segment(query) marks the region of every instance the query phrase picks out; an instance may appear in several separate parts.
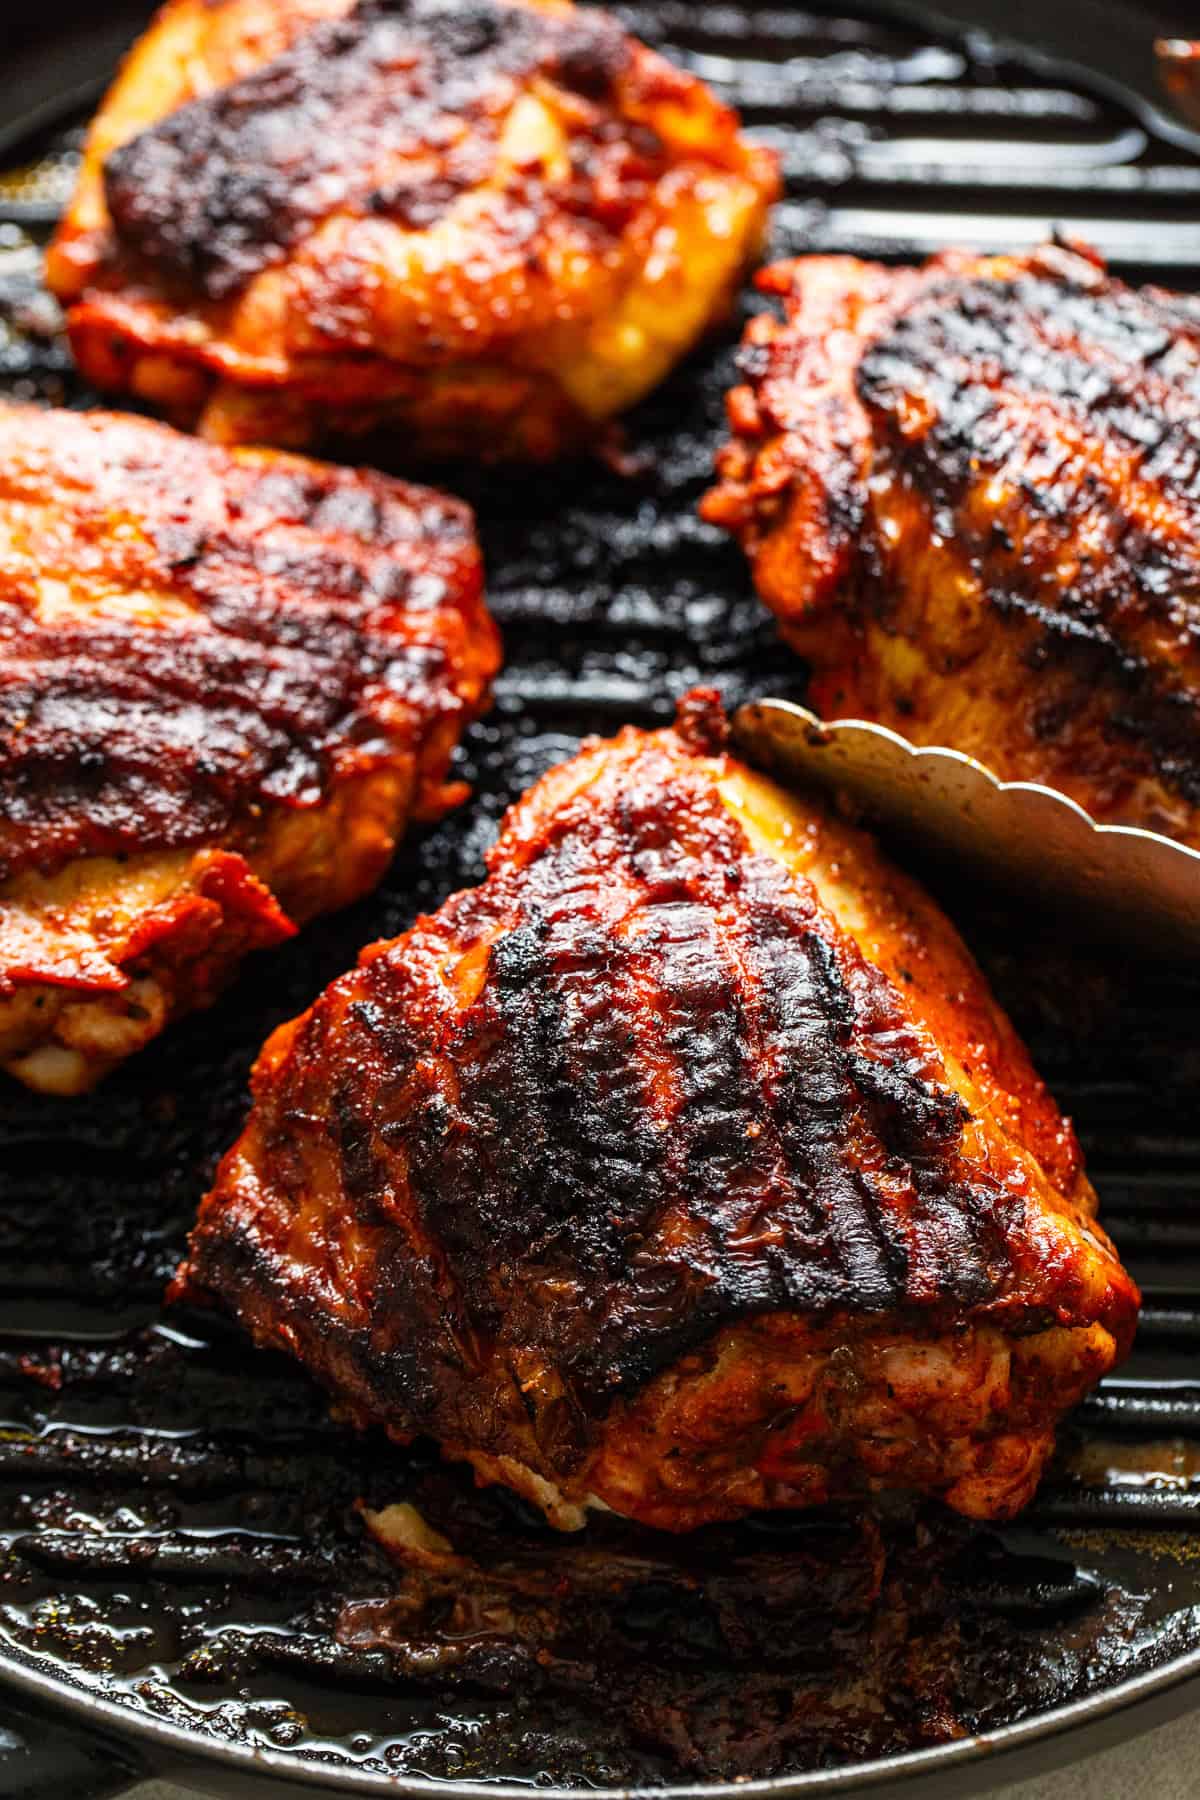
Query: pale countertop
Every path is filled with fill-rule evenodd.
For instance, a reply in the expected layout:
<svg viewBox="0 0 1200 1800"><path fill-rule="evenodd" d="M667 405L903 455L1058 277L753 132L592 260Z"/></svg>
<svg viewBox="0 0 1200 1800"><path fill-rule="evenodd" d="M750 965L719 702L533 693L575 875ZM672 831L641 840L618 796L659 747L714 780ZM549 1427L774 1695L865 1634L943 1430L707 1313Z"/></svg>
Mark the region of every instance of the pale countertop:
<svg viewBox="0 0 1200 1800"><path fill-rule="evenodd" d="M997 1787L989 1800L1196 1800L1200 1792L1200 1716L1193 1715L1139 1737L1122 1746L1035 1780ZM130 1791L127 1800L191 1800L192 1792L166 1782L147 1782ZM312 1790L296 1788L297 1799ZM882 1800L885 1790L875 1789L873 1794ZM904 1790L896 1788L897 1800Z"/></svg>

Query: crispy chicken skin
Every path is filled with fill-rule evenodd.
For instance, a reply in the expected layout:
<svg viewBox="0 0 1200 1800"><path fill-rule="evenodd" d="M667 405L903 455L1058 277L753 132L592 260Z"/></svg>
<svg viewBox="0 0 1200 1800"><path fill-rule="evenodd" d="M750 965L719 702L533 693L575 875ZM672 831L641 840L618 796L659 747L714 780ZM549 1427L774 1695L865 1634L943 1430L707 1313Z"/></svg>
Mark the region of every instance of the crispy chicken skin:
<svg viewBox="0 0 1200 1800"><path fill-rule="evenodd" d="M460 795L444 779L458 731L481 707L498 660L497 634L483 604L480 560L468 508L429 490L272 452L225 451L136 418L0 406L0 1064L34 1089L81 1091L159 1032L170 1017L210 1001L246 951L290 936L307 918L355 899L379 879L409 818L435 815Z"/></svg>
<svg viewBox="0 0 1200 1800"><path fill-rule="evenodd" d="M758 253L778 179L775 157L742 141L735 116L702 85L630 37L608 15L547 0L170 0L132 53L93 125L79 186L48 258L49 283L68 306L70 337L83 373L102 390L133 393L214 440L302 446L319 437L389 428L416 454L547 459L644 395L728 308L745 269Z"/></svg>
<svg viewBox="0 0 1200 1800"><path fill-rule="evenodd" d="M485 1480L510 1484L570 1529L596 1504L666 1530L892 1488L931 1492L970 1516L1010 1516L1031 1497L1061 1416L1128 1350L1139 1296L1099 1226L1076 1142L949 922L856 831L725 754L722 716L712 694L695 693L670 731L626 730L549 773L508 815L482 887L457 894L395 941L375 945L302 1016L275 1032L256 1066L252 1114L205 1200L174 1294L226 1302L262 1344L289 1348L327 1385L350 1420L433 1437Z"/></svg>
<svg viewBox="0 0 1200 1800"><path fill-rule="evenodd" d="M921 744L945 744L976 755L1004 779L1050 782L1103 822L1150 827L1200 847L1200 305L1193 299L1115 282L1092 254L1048 244L1027 257L939 256L920 269L891 270L843 257L806 258L764 271L759 286L784 300L785 320L763 316L749 326L741 360L746 382L729 396L734 439L719 456L720 481L702 511L738 536L787 640L812 662L814 702L825 715L876 719Z"/></svg>

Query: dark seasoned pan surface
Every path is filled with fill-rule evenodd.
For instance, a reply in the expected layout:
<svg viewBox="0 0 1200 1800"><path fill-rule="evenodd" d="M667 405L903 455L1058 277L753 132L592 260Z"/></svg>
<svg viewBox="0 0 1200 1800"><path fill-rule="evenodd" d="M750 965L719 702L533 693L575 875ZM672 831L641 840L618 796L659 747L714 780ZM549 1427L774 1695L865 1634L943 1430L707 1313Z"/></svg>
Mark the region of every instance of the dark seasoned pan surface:
<svg viewBox="0 0 1200 1800"><path fill-rule="evenodd" d="M493 715L470 734L458 764L477 792L467 807L404 849L380 893L254 965L214 1013L184 1023L90 1098L57 1104L6 1086L0 1093L0 1662L24 1661L222 1742L263 1745L380 1772L604 1783L795 1772L941 1741L1032 1715L1200 1650L1200 1074L1200 973L1085 944L1074 927L936 879L1084 1140L1107 1221L1148 1299L1134 1360L1084 1408L1031 1515L1000 1533L931 1512L862 1519L778 1518L668 1541L616 1524L562 1540L503 1492L474 1493L465 1474L341 1429L296 1368L249 1351L213 1317L160 1311L160 1297L215 1159L239 1126L250 1060L270 1027L308 1003L369 939L395 933L456 886L475 881L502 807L590 731L664 720L691 682L716 681L731 705L754 693L802 698L804 668L780 647L731 543L696 519L733 369L733 334L683 369L631 422L629 468L449 479L477 508L508 659ZM1087 233L1126 279L1200 283L1200 162L1068 77L1022 65L997 50L837 13L667 5L623 10L626 24L681 54L783 152L789 185L771 250L921 256L955 239L986 250L1032 241L1054 220ZM36 276L36 247L62 197L76 119L64 118L51 163L0 191L0 371L10 392L81 401ZM376 1508L408 1499L451 1548L394 1568L370 1540L358 1500Z"/></svg>

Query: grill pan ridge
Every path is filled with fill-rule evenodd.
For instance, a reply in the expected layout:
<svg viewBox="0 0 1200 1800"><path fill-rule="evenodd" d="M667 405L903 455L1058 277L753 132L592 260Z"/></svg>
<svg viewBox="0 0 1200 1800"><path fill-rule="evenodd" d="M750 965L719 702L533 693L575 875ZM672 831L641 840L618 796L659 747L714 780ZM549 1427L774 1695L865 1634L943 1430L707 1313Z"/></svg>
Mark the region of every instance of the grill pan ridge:
<svg viewBox="0 0 1200 1800"><path fill-rule="evenodd" d="M341 1430L304 1376L276 1357L253 1357L221 1320L160 1311L161 1293L214 1160L239 1123L249 1062L268 1029L306 1003L368 943L474 879L503 807L588 732L665 720L688 684L716 681L730 706L764 694L803 699L803 667L780 646L734 549L697 518L733 365L734 333L695 356L630 422L633 474L592 467L522 476L447 475L476 506L507 659L492 714L468 736L458 762L476 792L464 809L404 848L380 892L253 965L213 1013L186 1021L93 1096L60 1104L7 1087L0 1094L0 1673L19 1710L0 1714L0 1794L113 1792L132 1770L180 1768L224 1795L277 1775L332 1791L422 1791L453 1777L468 1797L502 1777L559 1790L639 1787L711 1794L732 1775L746 1794L858 1792L905 1775L955 1794L1013 1774L984 1753L1007 1744L1061 1759L1070 1723L1108 1735L1179 1701L1200 1664L1200 969L1140 962L938 870L925 871L976 950L1083 1140L1107 1223L1147 1297L1134 1359L1079 1412L1034 1509L1012 1529L980 1530L927 1514L883 1520L878 1543L830 1517L756 1522L671 1548L615 1527L606 1548L639 1571L623 1600L588 1600L588 1571L505 1494L482 1494L422 1449L407 1454ZM1200 288L1200 137L1167 118L1153 92L1152 38L1185 22L1095 0L1047 0L1047 15L963 0L957 22L868 7L640 0L615 9L629 27L701 73L784 158L788 192L776 215L772 254L820 250L909 259L953 242L992 250L1031 242L1054 224L1089 237L1124 278ZM387 1591L388 1573L364 1542L354 1500L413 1495L488 1567L508 1554L559 1561L585 1598L549 1677L501 1635L404 1667L333 1634L338 1615ZM18 394L86 405L38 282L38 249L66 193L80 128L120 32L50 5L40 29L26 24L0 95L37 128L0 121L0 146L14 173L0 181L0 384ZM828 1701L829 1617L841 1604L837 1654L865 1670L857 1700ZM721 1582L767 1624L736 1645L723 1625ZM885 1558L888 1604L863 1608L855 1583L872 1554ZM21 1750L21 1733L60 1741L50 1785ZM1044 46L1019 50L985 33L1003 22ZM80 1751L64 1720L109 1734ZM598 1632L595 1668L579 1646Z"/></svg>

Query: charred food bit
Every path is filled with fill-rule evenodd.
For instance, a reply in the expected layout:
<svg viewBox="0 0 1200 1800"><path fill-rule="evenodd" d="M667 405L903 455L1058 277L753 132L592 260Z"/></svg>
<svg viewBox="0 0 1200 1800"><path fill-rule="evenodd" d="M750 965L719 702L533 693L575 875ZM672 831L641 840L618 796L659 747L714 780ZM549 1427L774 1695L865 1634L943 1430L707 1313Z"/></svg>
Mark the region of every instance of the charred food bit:
<svg viewBox="0 0 1200 1800"><path fill-rule="evenodd" d="M480 561L469 509L432 491L272 452L225 451L135 418L0 406L0 1064L32 1087L66 1093L86 1088L181 1012L208 1003L247 950L283 939L314 914L349 903L378 881L409 818L435 815L459 796L444 780L459 729L481 709L498 659L497 633L483 605Z"/></svg>
<svg viewBox="0 0 1200 1800"><path fill-rule="evenodd" d="M456 895L397 940L368 948L357 967L269 1040L255 1071L253 1112L204 1203L175 1294L226 1302L262 1344L288 1347L331 1389L344 1416L403 1438L427 1433L485 1480L509 1484L568 1529L599 1506L667 1530L893 1489L929 1492L972 1517L1009 1517L1031 1498L1061 1417L1129 1348L1139 1296L1100 1228L1076 1141L950 924L859 832L742 766L722 750L723 719L712 695L696 694L670 731L627 730L552 771L509 813L482 886Z"/></svg>
<svg viewBox="0 0 1200 1800"><path fill-rule="evenodd" d="M787 640L812 662L814 702L825 715L879 720L920 744L944 744L976 755L1003 779L1044 781L1069 794L1099 821L1148 827L1200 846L1200 302L1160 290L1130 288L1111 278L1093 254L1050 244L1025 257L939 256L920 269L891 270L843 257L803 259L764 271L759 286L783 298L785 319L763 316L749 326L741 360L746 382L729 396L734 438L719 456L720 485L707 496L703 512L738 536Z"/></svg>
<svg viewBox="0 0 1200 1800"><path fill-rule="evenodd" d="M549 0L170 0L132 54L93 125L79 187L49 257L49 281L68 306L71 339L83 373L103 390L133 393L219 441L305 445L318 436L387 428L420 453L544 458L587 435L654 386L730 303L747 265L758 255L778 174L774 157L743 142L736 117L702 85L626 34L611 16Z"/></svg>

